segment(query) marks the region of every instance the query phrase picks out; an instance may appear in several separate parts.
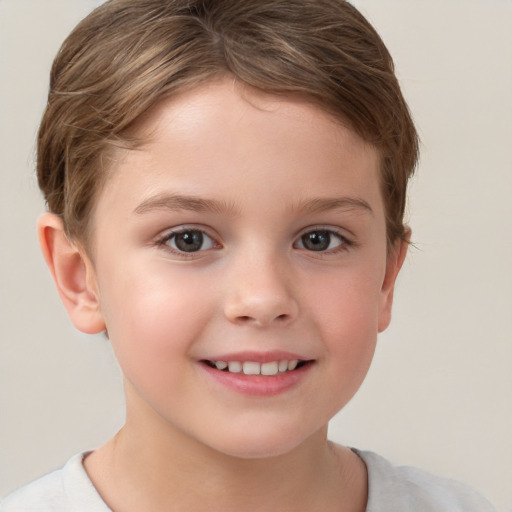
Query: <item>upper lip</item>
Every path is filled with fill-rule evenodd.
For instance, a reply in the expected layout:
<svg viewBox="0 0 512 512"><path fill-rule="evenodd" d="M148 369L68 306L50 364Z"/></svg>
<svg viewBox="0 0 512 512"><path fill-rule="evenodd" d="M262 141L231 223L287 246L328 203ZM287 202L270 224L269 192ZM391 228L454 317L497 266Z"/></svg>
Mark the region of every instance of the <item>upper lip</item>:
<svg viewBox="0 0 512 512"><path fill-rule="evenodd" d="M289 361L294 360L305 361L313 359L308 357L294 353L279 350L277 351L268 351L264 352L254 351L245 351L226 353L202 358L202 360L213 361L213 362L218 361L247 361L260 363L260 364L277 361Z"/></svg>

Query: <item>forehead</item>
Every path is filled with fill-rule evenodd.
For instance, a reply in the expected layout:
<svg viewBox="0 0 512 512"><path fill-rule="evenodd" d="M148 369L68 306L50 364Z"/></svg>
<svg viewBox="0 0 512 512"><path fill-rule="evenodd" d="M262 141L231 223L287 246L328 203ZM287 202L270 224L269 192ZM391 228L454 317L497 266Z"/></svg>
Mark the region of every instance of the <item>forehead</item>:
<svg viewBox="0 0 512 512"><path fill-rule="evenodd" d="M332 143L331 151L335 152L339 142L339 135L343 133L344 138L351 137L350 145L343 144L343 153L352 148L356 154L364 147L370 151L374 149L351 129L349 121L330 113L307 96L296 94L278 95L267 93L242 83L228 75L193 87L170 98L162 100L156 104L135 124L134 131L146 147L158 141L161 130L172 129L173 138L191 141L195 137L207 137L209 141L216 137L236 136L243 125L247 128L253 127L253 142L275 139L280 130L294 130L296 136L301 136L305 130L310 137L313 132L320 132L325 138L326 144ZM266 130L260 131L261 126Z"/></svg>
<svg viewBox="0 0 512 512"><path fill-rule="evenodd" d="M112 168L112 177L101 195L119 196L124 190L127 201L143 201L159 191L192 195L229 197L231 202L248 204L254 196L262 207L267 199L275 207L276 192L282 191L299 201L315 197L330 198L333 194L333 183L338 185L337 195L366 195L366 199L380 207L379 176L380 159L377 150L366 142L347 126L304 98L269 95L227 79L202 85L155 105L136 126L136 136L143 141L138 150L121 150L116 154Z"/></svg>

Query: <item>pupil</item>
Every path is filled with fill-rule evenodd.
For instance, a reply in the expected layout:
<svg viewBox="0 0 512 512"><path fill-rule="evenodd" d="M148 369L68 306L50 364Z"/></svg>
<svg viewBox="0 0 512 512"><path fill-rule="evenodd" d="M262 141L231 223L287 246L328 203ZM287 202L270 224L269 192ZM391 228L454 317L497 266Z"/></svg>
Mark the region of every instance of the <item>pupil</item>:
<svg viewBox="0 0 512 512"><path fill-rule="evenodd" d="M182 251L187 252L192 252L200 250L203 244L203 234L199 231L187 231L182 233L175 235L175 243L177 248Z"/></svg>
<svg viewBox="0 0 512 512"><path fill-rule="evenodd" d="M316 231L303 235L302 240L305 248L309 250L316 251L321 251L325 250L329 247L330 243L330 233L327 231Z"/></svg>

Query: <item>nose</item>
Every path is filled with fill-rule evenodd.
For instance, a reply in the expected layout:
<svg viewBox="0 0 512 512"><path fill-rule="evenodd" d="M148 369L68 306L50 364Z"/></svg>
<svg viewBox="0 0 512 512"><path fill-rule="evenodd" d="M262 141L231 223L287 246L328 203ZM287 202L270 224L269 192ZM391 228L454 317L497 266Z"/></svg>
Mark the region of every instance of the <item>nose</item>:
<svg viewBox="0 0 512 512"><path fill-rule="evenodd" d="M295 320L300 310L295 296L292 277L284 264L280 264L274 257L252 257L244 263L238 264L229 277L228 292L224 306L225 316L230 322L241 325L249 325L263 327L274 325L287 325Z"/></svg>

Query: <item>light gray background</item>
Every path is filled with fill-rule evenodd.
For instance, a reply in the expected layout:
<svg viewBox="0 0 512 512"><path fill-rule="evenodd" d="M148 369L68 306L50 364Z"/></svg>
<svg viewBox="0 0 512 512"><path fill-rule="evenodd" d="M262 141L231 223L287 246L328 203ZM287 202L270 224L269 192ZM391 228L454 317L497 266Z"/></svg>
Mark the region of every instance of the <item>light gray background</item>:
<svg viewBox="0 0 512 512"><path fill-rule="evenodd" d="M512 0L359 0L357 4L379 30L395 58L399 75L423 140L423 157L410 193L409 218L415 241L399 281L392 327L381 337L372 371L359 394L331 423L331 438L346 444L377 451L398 463L412 464L471 483L504 510L512 507L512 191ZM124 408L119 373L106 340L77 333L65 315L39 252L34 223L43 206L33 175L35 134L45 100L50 63L60 43L77 21L99 2L92 0L0 0L0 342L0 495L64 463L73 453L100 445L122 425Z"/></svg>

